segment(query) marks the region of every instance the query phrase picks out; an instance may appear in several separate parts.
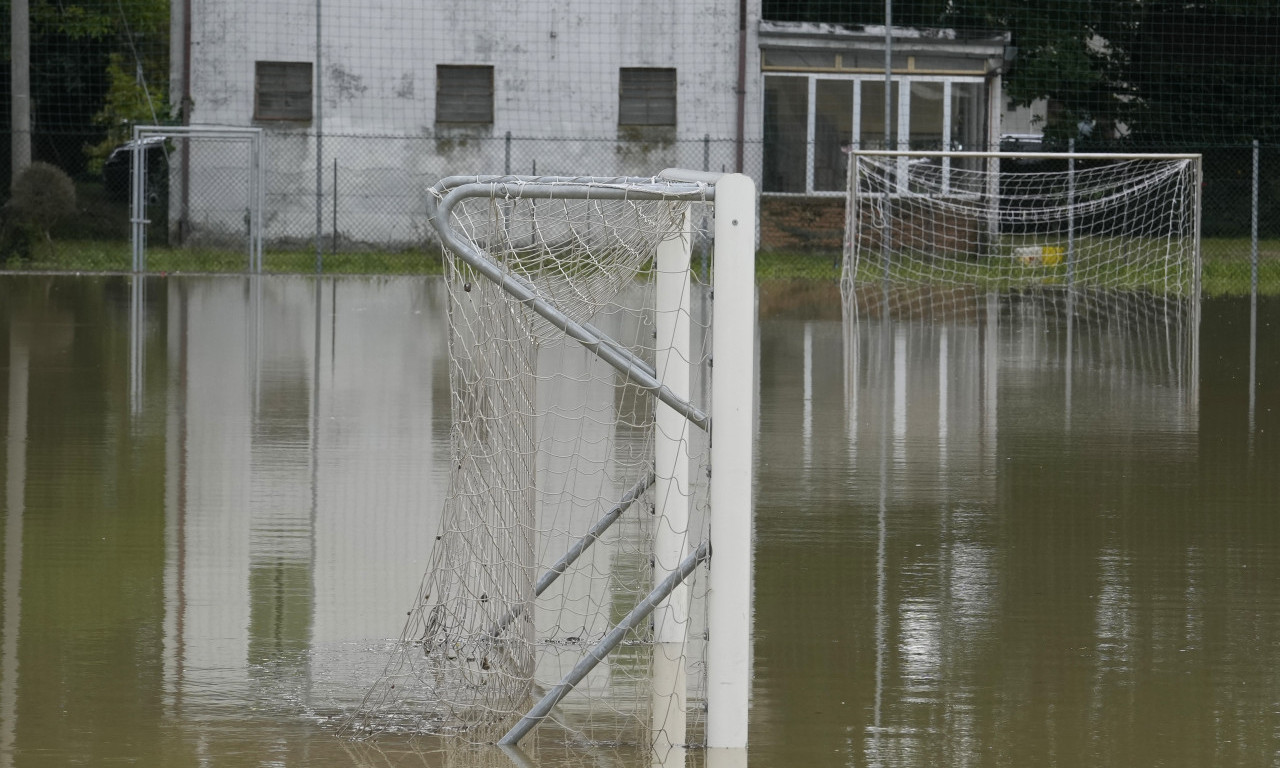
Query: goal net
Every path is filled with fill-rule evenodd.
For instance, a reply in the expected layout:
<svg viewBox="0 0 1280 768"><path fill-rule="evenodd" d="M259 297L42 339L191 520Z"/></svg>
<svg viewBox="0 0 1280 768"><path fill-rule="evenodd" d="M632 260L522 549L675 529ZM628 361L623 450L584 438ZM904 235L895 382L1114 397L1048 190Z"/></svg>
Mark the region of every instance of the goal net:
<svg viewBox="0 0 1280 768"><path fill-rule="evenodd" d="M1033 305L1039 321L1069 329L1070 344L1100 338L1127 338L1129 346L1097 352L1120 360L1139 355L1158 358L1153 367L1181 381L1194 372L1200 285L1200 157L1195 155L1157 155L855 151L850 156L842 289L847 320L976 321L994 312L1010 319Z"/></svg>
<svg viewBox="0 0 1280 768"><path fill-rule="evenodd" d="M1200 169L1199 156L908 152L857 152L851 153L844 268L845 285L902 286L971 286L1003 290L1050 285L1087 289L1124 290L1183 297L1198 293Z"/></svg>
<svg viewBox="0 0 1280 768"><path fill-rule="evenodd" d="M722 506L711 486L710 403L734 398L712 394L713 323L723 316L706 277L745 270L750 287L753 253L710 258L725 225L716 177L689 179L448 178L432 190L434 219L446 246L452 424L449 497L423 582L386 670L348 726L356 736L392 731L459 734L469 741L513 743L535 725L554 722L569 741L679 748L704 739L708 594L715 589L705 570L713 506ZM740 441L732 415L716 415L717 433ZM733 373L734 353L716 359L716 377ZM747 506L733 511L750 535L749 494ZM736 557L717 551L717 563L732 573ZM733 225L751 225L751 209Z"/></svg>

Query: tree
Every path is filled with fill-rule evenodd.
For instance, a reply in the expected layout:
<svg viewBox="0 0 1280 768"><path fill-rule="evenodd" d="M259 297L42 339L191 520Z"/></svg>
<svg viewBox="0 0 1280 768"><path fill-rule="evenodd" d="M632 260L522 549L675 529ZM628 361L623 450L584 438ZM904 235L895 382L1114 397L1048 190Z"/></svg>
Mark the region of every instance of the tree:
<svg viewBox="0 0 1280 768"><path fill-rule="evenodd" d="M109 122L135 114L134 97L122 83L132 81L140 91L144 81L157 108L165 103L165 84L168 78L168 38L169 8L167 0L80 0L70 3L57 0L31 0L31 86L36 156L51 159L74 175L86 167L85 147L105 140ZM8 130L8 93L7 70L0 86L0 101L5 101L0 131ZM0 50L7 60L9 41L5 34Z"/></svg>
<svg viewBox="0 0 1280 768"><path fill-rule="evenodd" d="M1280 103L1280 11L1272 4L1266 7L1237 2L1193 3L1158 0L1139 4L1141 19L1120 42L1126 54L1125 76L1138 98L1128 115L1134 137L1144 143L1165 146L1184 146L1238 144L1258 139L1264 143L1280 142L1280 124L1276 119L1276 105Z"/></svg>

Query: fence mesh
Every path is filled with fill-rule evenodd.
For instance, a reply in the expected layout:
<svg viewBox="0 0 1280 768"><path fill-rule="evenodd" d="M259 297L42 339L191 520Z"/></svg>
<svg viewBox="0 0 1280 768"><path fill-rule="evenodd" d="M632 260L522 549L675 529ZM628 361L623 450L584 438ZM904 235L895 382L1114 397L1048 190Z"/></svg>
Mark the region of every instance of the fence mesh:
<svg viewBox="0 0 1280 768"><path fill-rule="evenodd" d="M759 274L836 279L843 232L843 149L889 144L901 149L996 149L1006 147L1131 152L1196 152L1204 154L1203 232L1207 293L1245 292L1253 277L1251 230L1257 220L1258 278L1263 290L1280 291L1280 127L1280 6L1239 0L1169 1L853 0L699 0L663 7L575 2L549 7L509 2L364 5L345 0L259 4L149 0L29 0L29 37L20 41L16 23L0 43L6 65L0 78L0 176L4 206L0 254L5 269L129 269L128 155L120 150L137 124L222 124L264 129L266 270L280 272L413 272L439 270L441 262L424 217L425 189L453 174L652 174L668 166L748 172L761 188ZM240 271L239 253L200 237L200 212L241 196L237 174L173 160L182 148L174 141L155 149L153 194L148 196L148 266L163 270ZM14 158L29 137L29 157L62 168L77 185L75 209L48 227L32 225L10 190ZM940 57L943 49L982 51L960 63ZM885 61L890 63L890 109L885 111Z"/></svg>

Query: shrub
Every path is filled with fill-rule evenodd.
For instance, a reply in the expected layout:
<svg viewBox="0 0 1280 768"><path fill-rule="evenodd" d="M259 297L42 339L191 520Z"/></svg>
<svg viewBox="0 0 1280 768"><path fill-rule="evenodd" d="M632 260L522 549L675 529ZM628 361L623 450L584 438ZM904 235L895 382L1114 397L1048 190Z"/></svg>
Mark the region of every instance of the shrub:
<svg viewBox="0 0 1280 768"><path fill-rule="evenodd" d="M64 171L48 163L34 162L20 173L13 181L10 200L5 204L0 220L0 260L6 261L12 258L29 259L34 245L32 241L41 234L53 253L53 245L49 232L53 226L76 211L76 196L74 184Z"/></svg>

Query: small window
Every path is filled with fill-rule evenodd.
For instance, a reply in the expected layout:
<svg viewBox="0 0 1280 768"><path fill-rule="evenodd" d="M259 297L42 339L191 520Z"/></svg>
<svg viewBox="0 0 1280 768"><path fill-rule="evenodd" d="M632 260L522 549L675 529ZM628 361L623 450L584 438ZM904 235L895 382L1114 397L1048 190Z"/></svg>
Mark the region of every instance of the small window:
<svg viewBox="0 0 1280 768"><path fill-rule="evenodd" d="M677 91L676 68L621 68L619 94L619 126L676 126L676 95Z"/></svg>
<svg viewBox="0 0 1280 768"><path fill-rule="evenodd" d="M255 68L255 99L254 118L260 120L284 120L307 121L312 120L313 98L313 66L311 62L279 62L257 61Z"/></svg>
<svg viewBox="0 0 1280 768"><path fill-rule="evenodd" d="M436 105L436 123L492 124L494 117L494 71L492 66L437 65Z"/></svg>

